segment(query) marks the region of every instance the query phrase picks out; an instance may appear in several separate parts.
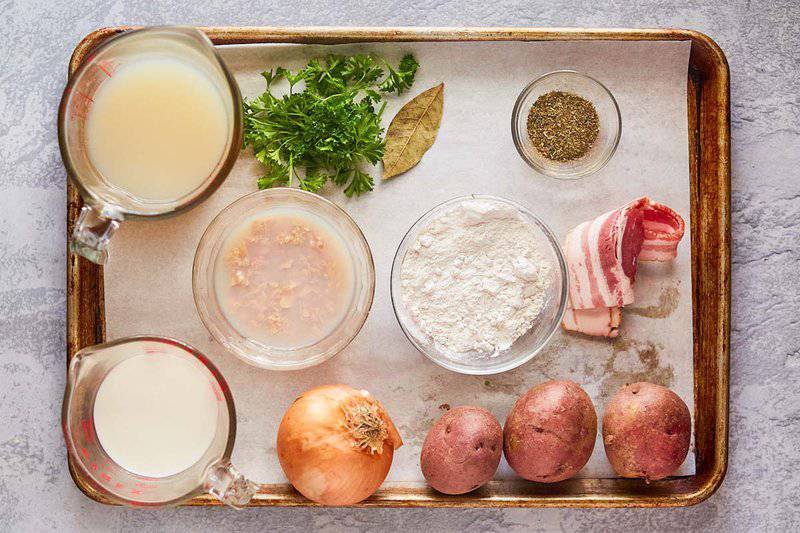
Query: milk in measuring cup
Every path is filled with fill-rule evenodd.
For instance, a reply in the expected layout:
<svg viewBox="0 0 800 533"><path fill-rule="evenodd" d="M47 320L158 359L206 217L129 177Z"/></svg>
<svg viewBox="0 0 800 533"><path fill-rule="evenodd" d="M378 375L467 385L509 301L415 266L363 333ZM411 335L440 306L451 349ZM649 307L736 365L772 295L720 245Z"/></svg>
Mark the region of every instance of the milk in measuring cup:
<svg viewBox="0 0 800 533"><path fill-rule="evenodd" d="M130 472L144 476L160 478L176 474L192 466L201 459L213 441L217 427L218 406L225 406L218 398L207 369L198 361L163 352L159 353L145 353L125 360L112 368L100 385L96 395L93 414L95 429L101 445L111 459Z"/></svg>
<svg viewBox="0 0 800 533"><path fill-rule="evenodd" d="M210 176L222 157L226 147L230 127L224 99L210 79L199 69L173 58L146 55L121 65L101 86L94 95L87 122L87 145L89 158L108 184L121 188L140 200L169 202L176 200L194 191Z"/></svg>

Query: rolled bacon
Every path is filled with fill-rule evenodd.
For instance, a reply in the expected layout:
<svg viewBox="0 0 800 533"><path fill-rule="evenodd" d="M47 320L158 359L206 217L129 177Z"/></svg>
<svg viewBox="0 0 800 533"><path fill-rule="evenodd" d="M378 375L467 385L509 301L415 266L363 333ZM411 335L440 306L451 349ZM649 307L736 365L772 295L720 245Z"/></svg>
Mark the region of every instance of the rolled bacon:
<svg viewBox="0 0 800 533"><path fill-rule="evenodd" d="M670 208L662 204L648 200L643 209L644 225L644 238L641 251L638 257L638 261L655 261L662 262L674 259L677 255L677 247L685 232L685 223L681 216Z"/></svg>
<svg viewBox="0 0 800 533"><path fill-rule="evenodd" d="M621 322L621 307L604 307L600 308L579 310L568 308L565 313L562 324L565 329L580 332L588 335L595 336L616 337L618 334L618 329Z"/></svg>
<svg viewBox="0 0 800 533"><path fill-rule="evenodd" d="M634 302L633 284L635 280L637 261L667 261L676 257L678 244L685 231L685 224L682 218L671 208L642 196L620 208L603 214L574 228L566 237L564 250L568 268L569 288L568 308L562 324L565 329L596 336L616 337L621 320L620 307Z"/></svg>

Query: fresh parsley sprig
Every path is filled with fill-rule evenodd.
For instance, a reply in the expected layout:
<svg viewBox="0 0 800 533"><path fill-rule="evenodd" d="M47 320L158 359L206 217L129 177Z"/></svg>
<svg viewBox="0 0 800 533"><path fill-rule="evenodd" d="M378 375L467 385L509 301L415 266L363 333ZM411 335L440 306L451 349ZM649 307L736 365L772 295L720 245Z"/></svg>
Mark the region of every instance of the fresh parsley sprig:
<svg viewBox="0 0 800 533"><path fill-rule="evenodd" d="M244 103L245 146L251 146L257 159L266 166L266 174L257 181L260 189L276 186L292 186L296 181L300 188L314 192L322 188L329 180L342 187L347 196L358 195L373 189L373 179L363 168L365 162L374 165L382 158L384 149L383 130L380 121L384 108L383 95L387 93L401 94L411 86L419 65L411 54L403 56L396 69L384 59L371 55L350 56L330 55L320 59L312 59L303 69L292 71L279 67L262 73L267 86L263 94ZM282 79L289 83L288 93L278 96L273 93L273 86Z"/></svg>

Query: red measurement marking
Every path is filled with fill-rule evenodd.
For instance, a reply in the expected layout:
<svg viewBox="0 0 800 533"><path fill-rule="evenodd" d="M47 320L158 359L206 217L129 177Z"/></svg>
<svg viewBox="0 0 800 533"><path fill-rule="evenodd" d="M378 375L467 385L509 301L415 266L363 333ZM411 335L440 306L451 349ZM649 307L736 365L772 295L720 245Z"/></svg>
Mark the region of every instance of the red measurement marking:
<svg viewBox="0 0 800 533"><path fill-rule="evenodd" d="M211 385L213 391L218 402L222 402L223 400L222 392L221 392L217 383L212 382Z"/></svg>
<svg viewBox="0 0 800 533"><path fill-rule="evenodd" d="M98 62L96 65L100 70L110 78L111 76L112 78L112 71L109 69L107 69L103 62Z"/></svg>
<svg viewBox="0 0 800 533"><path fill-rule="evenodd" d="M91 469L96 472L99 470L97 463L92 463L91 465Z"/></svg>
<svg viewBox="0 0 800 533"><path fill-rule="evenodd" d="M86 447L82 447L81 450L82 455L88 460L89 460L90 456L87 448Z"/></svg>
<svg viewBox="0 0 800 533"><path fill-rule="evenodd" d="M93 102L93 98L80 91L76 89L75 91L76 93L77 94L90 102Z"/></svg>
<svg viewBox="0 0 800 533"><path fill-rule="evenodd" d="M105 481L108 482L112 481L111 480L111 477L106 473L104 472L100 474L100 478Z"/></svg>
<svg viewBox="0 0 800 533"><path fill-rule="evenodd" d="M226 391L230 390L220 373L207 361L201 357L196 357L209 371L215 379L210 381L213 390L218 401L222 401Z"/></svg>
<svg viewBox="0 0 800 533"><path fill-rule="evenodd" d="M70 106L70 115L72 119L79 118L85 118L90 106L93 104L93 99L88 95L76 89L75 90L75 94L82 98L73 100Z"/></svg>
<svg viewBox="0 0 800 533"><path fill-rule="evenodd" d="M84 435L86 439L88 444L94 444L94 437L92 423L91 419L81 421L81 423Z"/></svg>
<svg viewBox="0 0 800 533"><path fill-rule="evenodd" d="M137 489L131 489L130 494L135 495L141 495L142 493L143 492Z"/></svg>
<svg viewBox="0 0 800 533"><path fill-rule="evenodd" d="M123 487L124 485L122 483L118 482L114 485L115 490Z"/></svg>

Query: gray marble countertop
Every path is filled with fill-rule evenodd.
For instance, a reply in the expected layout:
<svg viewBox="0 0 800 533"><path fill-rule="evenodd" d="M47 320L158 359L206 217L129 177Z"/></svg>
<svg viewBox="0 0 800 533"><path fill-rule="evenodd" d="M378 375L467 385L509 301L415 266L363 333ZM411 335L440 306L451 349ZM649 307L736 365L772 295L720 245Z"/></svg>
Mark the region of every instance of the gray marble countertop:
<svg viewBox="0 0 800 533"><path fill-rule="evenodd" d="M497 0L430 0L423 2L401 0L256 2L245 0L218 2L96 0L52 2L0 0L3 35L0 55L0 329L0 529L7 531L129 530L168 531L220 530L347 531L399 530L403 531L632 530L800 530L800 475L796 474L800 459L800 274L800 124L800 5L794 0L705 2L668 0ZM158 511L138 511L106 507L90 501L76 489L68 473L59 419L64 383L65 333L65 177L56 142L55 113L64 84L69 55L81 37L98 27L122 24L184 23L202 25L330 25L688 27L713 36L727 54L732 74L733 201L733 308L731 370L730 457L727 477L719 491L706 502L692 508L665 510L513 510L267 509L234 512L222 509L183 508Z"/></svg>

